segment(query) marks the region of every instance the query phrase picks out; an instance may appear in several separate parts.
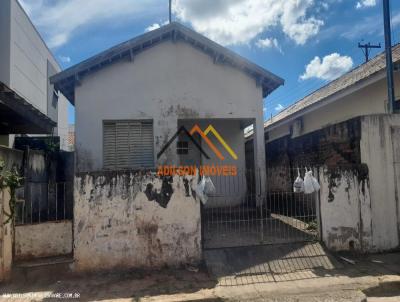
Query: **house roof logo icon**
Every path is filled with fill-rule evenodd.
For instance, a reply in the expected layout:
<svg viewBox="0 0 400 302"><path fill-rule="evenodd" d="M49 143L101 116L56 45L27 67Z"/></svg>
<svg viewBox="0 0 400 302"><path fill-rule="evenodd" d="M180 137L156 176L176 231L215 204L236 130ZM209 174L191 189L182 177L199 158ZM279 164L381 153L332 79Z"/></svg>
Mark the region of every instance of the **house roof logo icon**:
<svg viewBox="0 0 400 302"><path fill-rule="evenodd" d="M220 160L225 160L224 156L215 145L208 137L208 134L213 134L214 136L229 154L236 161L238 158L236 154L233 150L226 142L216 129L210 124L203 133L199 125L195 124L189 132L184 126L181 126L175 134L171 138L163 147L157 155L158 160L161 156L181 133L185 133L193 143L207 159L210 159L209 155L206 153L200 145L192 136L197 132L200 136Z"/></svg>

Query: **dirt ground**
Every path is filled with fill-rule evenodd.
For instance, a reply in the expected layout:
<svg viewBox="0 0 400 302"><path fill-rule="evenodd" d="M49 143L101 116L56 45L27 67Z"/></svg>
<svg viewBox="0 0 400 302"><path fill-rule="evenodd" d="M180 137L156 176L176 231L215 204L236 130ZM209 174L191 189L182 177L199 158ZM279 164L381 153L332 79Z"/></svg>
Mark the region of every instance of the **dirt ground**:
<svg viewBox="0 0 400 302"><path fill-rule="evenodd" d="M262 250L258 247L247 251L239 250L242 256L235 265L231 264L229 268L223 268L224 261L235 262L236 252L226 251L225 254L233 257L218 261L218 266L212 263L196 268L166 269L155 271L144 271L138 270L80 275L63 272L62 266L54 266L50 269L31 271L27 274L17 274L12 281L0 286L0 301L58 301L63 300L86 301L305 301L400 301L400 253L394 253L364 256L348 255L327 255L325 259L317 253L306 255L300 250L295 253L293 251L278 259L272 256L275 251ZM260 263L263 258L256 257L257 266L253 266L246 258L258 254L270 254L264 260L269 262ZM270 266L269 270L263 271L258 267L261 265ZM354 265L341 257L355 261ZM317 266L320 261L323 266Z"/></svg>

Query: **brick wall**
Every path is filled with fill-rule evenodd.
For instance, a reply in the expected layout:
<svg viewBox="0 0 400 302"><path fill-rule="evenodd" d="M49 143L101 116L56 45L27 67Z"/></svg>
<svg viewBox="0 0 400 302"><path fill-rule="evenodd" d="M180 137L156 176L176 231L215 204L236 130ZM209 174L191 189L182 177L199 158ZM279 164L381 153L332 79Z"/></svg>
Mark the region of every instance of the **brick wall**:
<svg viewBox="0 0 400 302"><path fill-rule="evenodd" d="M356 118L345 122L332 125L311 133L292 139L288 136L279 139L266 144L266 151L267 167L270 168L278 166L288 166L292 168L308 166L326 166L334 168L341 167L346 167L354 165L358 165L361 163L360 152L360 140L361 136L360 123L360 119Z"/></svg>

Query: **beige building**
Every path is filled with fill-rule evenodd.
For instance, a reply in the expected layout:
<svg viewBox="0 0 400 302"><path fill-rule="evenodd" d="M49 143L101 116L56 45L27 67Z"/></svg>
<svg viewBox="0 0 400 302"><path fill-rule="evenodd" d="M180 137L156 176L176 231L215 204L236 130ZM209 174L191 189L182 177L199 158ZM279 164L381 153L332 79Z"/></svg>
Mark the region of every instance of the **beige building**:
<svg viewBox="0 0 400 302"><path fill-rule="evenodd" d="M336 250L355 249L365 251L373 251L390 250L399 246L400 207L398 197L400 186L400 114L400 75L398 71L400 64L400 45L393 47L393 54L396 98L395 113L389 113L386 83L385 54L381 54L288 107L265 123L267 174L275 174L278 168L284 166L293 169L318 166L321 189L319 196L320 227L322 239L329 248ZM282 181L275 181L273 190L292 190L293 182L298 173L280 175Z"/></svg>

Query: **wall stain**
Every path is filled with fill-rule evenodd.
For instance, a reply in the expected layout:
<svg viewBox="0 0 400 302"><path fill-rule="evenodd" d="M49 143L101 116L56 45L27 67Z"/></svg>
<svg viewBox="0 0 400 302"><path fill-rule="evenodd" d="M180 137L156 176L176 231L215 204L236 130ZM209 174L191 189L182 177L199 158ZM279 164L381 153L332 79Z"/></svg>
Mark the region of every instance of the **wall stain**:
<svg viewBox="0 0 400 302"><path fill-rule="evenodd" d="M160 192L157 192L152 183L148 183L144 192L149 201L156 201L161 207L166 208L167 208L169 202L173 194L173 187L172 189L173 178L170 176L165 176L163 177L162 178L162 184Z"/></svg>

